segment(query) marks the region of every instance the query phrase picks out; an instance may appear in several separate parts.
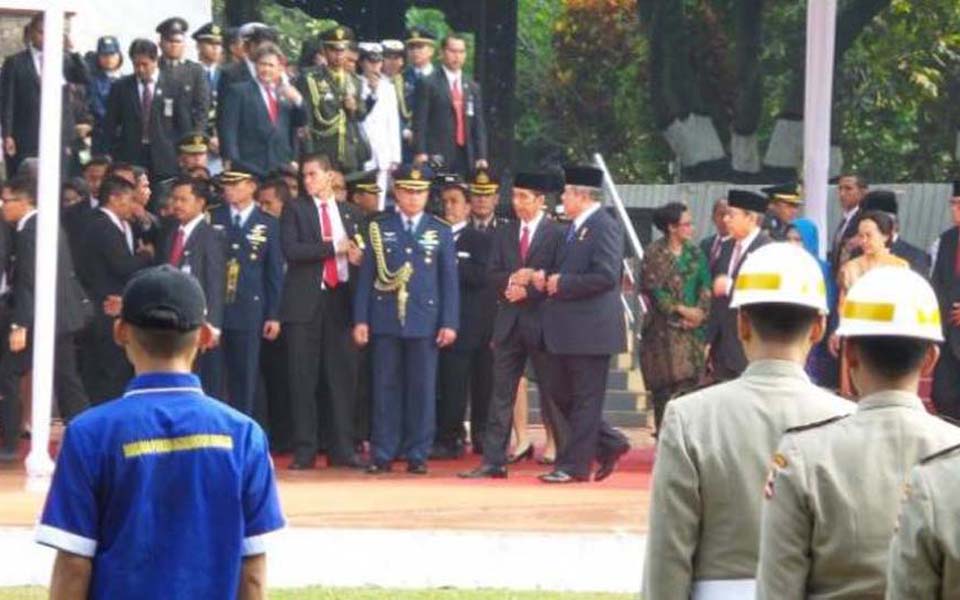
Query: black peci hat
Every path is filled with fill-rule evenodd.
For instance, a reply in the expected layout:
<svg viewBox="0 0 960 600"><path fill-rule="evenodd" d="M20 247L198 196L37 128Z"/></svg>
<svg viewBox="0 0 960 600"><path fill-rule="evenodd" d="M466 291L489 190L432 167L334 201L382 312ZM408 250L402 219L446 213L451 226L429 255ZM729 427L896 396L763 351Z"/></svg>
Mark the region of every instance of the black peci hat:
<svg viewBox="0 0 960 600"><path fill-rule="evenodd" d="M544 193L558 193L563 191L564 185L564 178L556 173L544 173L520 172L515 175L513 185L516 188L520 188L527 189Z"/></svg>
<svg viewBox="0 0 960 600"><path fill-rule="evenodd" d="M898 203L895 192L888 190L874 190L867 193L864 197L861 203L861 211L880 211L894 216L898 215Z"/></svg>
<svg viewBox="0 0 960 600"><path fill-rule="evenodd" d="M769 199L763 195L750 191L745 190L731 189L728 193L727 200L730 207L758 213L765 213L769 204Z"/></svg>
<svg viewBox="0 0 960 600"><path fill-rule="evenodd" d="M579 165L564 166L564 175L565 185L578 186L596 188L602 188L603 182L603 171L595 167Z"/></svg>

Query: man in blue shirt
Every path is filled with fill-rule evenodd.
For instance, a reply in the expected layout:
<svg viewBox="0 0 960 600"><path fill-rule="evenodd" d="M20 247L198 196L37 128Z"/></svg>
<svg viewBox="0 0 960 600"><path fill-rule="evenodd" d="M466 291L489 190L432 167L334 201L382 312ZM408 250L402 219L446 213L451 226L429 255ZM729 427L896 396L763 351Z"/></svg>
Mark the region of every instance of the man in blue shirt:
<svg viewBox="0 0 960 600"><path fill-rule="evenodd" d="M213 331L205 321L205 298L195 278L167 265L143 271L128 284L123 295L121 317L114 325L114 335L138 373L120 398L91 409L72 421L64 436L52 484L37 532L38 542L58 549L51 585L52 599L116 598L265 598L265 535L284 526L265 434L250 418L205 395L191 367L199 347L208 343Z"/></svg>

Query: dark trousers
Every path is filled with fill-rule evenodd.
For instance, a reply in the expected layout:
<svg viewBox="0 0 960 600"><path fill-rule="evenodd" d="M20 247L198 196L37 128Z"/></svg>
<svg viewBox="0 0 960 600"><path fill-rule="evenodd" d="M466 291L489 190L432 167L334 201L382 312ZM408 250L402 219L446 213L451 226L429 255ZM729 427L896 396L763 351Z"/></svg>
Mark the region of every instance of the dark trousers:
<svg viewBox="0 0 960 600"><path fill-rule="evenodd" d="M372 392L372 366L370 357L371 353L369 346L358 350L358 375L354 416L354 442L369 441L371 428Z"/></svg>
<svg viewBox="0 0 960 600"><path fill-rule="evenodd" d="M942 344L940 358L934 370L932 390L932 400L939 414L955 419L960 419L960 362L950 349L947 344Z"/></svg>
<svg viewBox="0 0 960 600"><path fill-rule="evenodd" d="M262 403L266 417L262 417L269 436L271 449L275 451L288 451L292 448L293 440L291 409L289 397L287 351L286 333L281 329L281 335L274 341L263 340L260 353L261 389L264 397Z"/></svg>
<svg viewBox="0 0 960 600"><path fill-rule="evenodd" d="M698 381L695 379L687 379L667 385L650 391L654 409L655 429L658 432L660 428L667 403L674 398L688 390L694 389L697 385Z"/></svg>
<svg viewBox="0 0 960 600"><path fill-rule="evenodd" d="M350 321L350 296L347 286L340 286L333 290L322 291L313 319L306 323L284 323L287 341L291 415L293 419L294 449L295 459L302 462L313 461L318 449L318 414L325 424L324 435L330 460L335 463L353 459L353 410L357 373L357 352L353 342Z"/></svg>
<svg viewBox="0 0 960 600"><path fill-rule="evenodd" d="M373 461L378 464L388 463L402 455L411 463L426 462L433 440L435 431L437 348L434 338L405 338L373 335L372 354L374 369L371 447Z"/></svg>
<svg viewBox="0 0 960 600"><path fill-rule="evenodd" d="M539 386L540 405L545 425L553 431L558 448L562 445L561 441L566 429L560 418L546 382L549 378L549 365L547 353L538 348L527 345L515 330L493 349L493 395L489 411L483 443L484 464L500 467L506 464L517 389L528 359L532 364Z"/></svg>
<svg viewBox="0 0 960 600"><path fill-rule="evenodd" d="M586 478L590 475L593 459L602 459L618 452L628 444L627 437L603 421L602 414L610 361L610 355L550 355L549 386L558 408L569 429L568 440L562 445L558 445L556 468L576 477Z"/></svg>
<svg viewBox="0 0 960 600"><path fill-rule="evenodd" d="M472 173L472 165L468 164L468 162L466 146L455 146L454 154L452 157L448 157L448 167L449 172L457 173L466 178Z"/></svg>
<svg viewBox="0 0 960 600"><path fill-rule="evenodd" d="M201 379L201 383L205 393L209 396L223 401L225 397L223 376L224 372L223 365L224 359L222 347L223 341L223 334L221 334L220 344L216 347L205 351L199 354L195 362L194 369Z"/></svg>
<svg viewBox="0 0 960 600"><path fill-rule="evenodd" d="M245 330L224 330L222 334L220 355L223 360L225 386L230 405L247 415L253 415L254 402L260 370L259 365L259 358L262 330L260 328Z"/></svg>
<svg viewBox="0 0 960 600"><path fill-rule="evenodd" d="M439 352L438 381L437 427L436 442L449 445L461 443L465 437L464 423L468 396L470 401L470 436L472 443L478 446L482 443L493 391L493 361L492 352L487 341L472 349L448 349Z"/></svg>
<svg viewBox="0 0 960 600"><path fill-rule="evenodd" d="M53 391L58 403L60 415L66 423L88 406L89 402L77 369L74 333L65 333L57 336L55 343L53 371ZM4 449L13 450L17 446L22 412L19 393L20 380L32 367L32 338L24 350L14 354L7 348L0 362L0 391L3 409L0 415L4 428Z"/></svg>
<svg viewBox="0 0 960 600"><path fill-rule="evenodd" d="M95 405L121 396L133 374L133 369L126 357L124 350L113 340L113 318L103 314L97 314L86 333L86 339L89 346L84 357L82 375L86 393L91 403Z"/></svg>

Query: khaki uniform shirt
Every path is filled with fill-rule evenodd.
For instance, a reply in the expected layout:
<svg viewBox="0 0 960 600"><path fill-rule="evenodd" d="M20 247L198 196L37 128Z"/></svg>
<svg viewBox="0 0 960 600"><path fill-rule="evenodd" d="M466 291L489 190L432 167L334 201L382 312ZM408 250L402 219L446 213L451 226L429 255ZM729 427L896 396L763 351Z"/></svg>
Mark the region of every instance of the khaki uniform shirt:
<svg viewBox="0 0 960 600"><path fill-rule="evenodd" d="M948 452L933 456L912 470L901 511L898 529L890 549L886 596L887 600L927 600L960 598L960 453L958 447Z"/></svg>
<svg viewBox="0 0 960 600"><path fill-rule="evenodd" d="M883 598L889 545L893 535L902 494L910 469L926 456L960 442L960 429L927 413L920 399L914 394L890 391L873 394L860 400L856 414L832 423L802 428L785 436L774 458L765 495L761 534L760 560L757 573L757 598L784 600L796 598Z"/></svg>
<svg viewBox="0 0 960 600"><path fill-rule="evenodd" d="M740 378L671 401L667 406L659 438L653 477L650 521L644 573L644 600L681 600L689 598L696 581L752 579L756 570L763 491L771 456L786 428L851 412L856 406L815 386L797 363L771 360L752 362Z"/></svg>

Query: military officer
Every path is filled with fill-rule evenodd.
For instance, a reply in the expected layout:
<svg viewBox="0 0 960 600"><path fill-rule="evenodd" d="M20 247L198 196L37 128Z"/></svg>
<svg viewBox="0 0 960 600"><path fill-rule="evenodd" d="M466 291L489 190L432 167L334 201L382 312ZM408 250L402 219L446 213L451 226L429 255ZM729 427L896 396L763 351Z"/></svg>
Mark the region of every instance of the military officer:
<svg viewBox="0 0 960 600"><path fill-rule="evenodd" d="M162 55L159 62L159 67L181 86L190 106L191 122L190 130L206 131L208 122L208 113L211 101L211 92L206 72L200 64L184 58L185 48L184 38L188 30L188 23L180 17L173 17L161 22L155 30L161 35L160 44Z"/></svg>
<svg viewBox="0 0 960 600"><path fill-rule="evenodd" d="M428 30L419 28L412 28L407 34L405 43L409 59L407 67L403 71L403 85L397 88L403 90L404 101L401 105L407 109L401 116L403 147L403 159L407 162L412 161L414 156L413 140L413 117L415 109L416 89L419 82L433 73L434 69L433 60L436 44L436 36Z"/></svg>
<svg viewBox="0 0 960 600"><path fill-rule="evenodd" d="M206 76L210 92L210 97L206 133L209 137L209 148L210 158L214 164L213 173L219 173L219 141L216 130L217 103L219 82L222 73L221 64L223 52L223 31L220 26L211 22L206 24L193 33L192 37L197 44L198 58Z"/></svg>
<svg viewBox="0 0 960 600"><path fill-rule="evenodd" d="M917 393L921 377L929 375L937 361L942 334L936 296L926 281L911 270L882 267L867 272L851 288L842 307L837 334L846 339L844 351L850 377L860 395L855 414L845 418L832 418L787 430L772 459L764 496L756 595L762 599L800 598L813 596L837 598L878 598L884 595L889 548L908 471L924 457L960 442L960 429L927 413Z"/></svg>
<svg viewBox="0 0 960 600"><path fill-rule="evenodd" d="M774 241L785 241L788 227L798 216L803 203L798 185L794 182L765 187L761 191L769 197L770 203L763 222L762 228Z"/></svg>
<svg viewBox="0 0 960 600"><path fill-rule="evenodd" d="M788 427L852 412L854 405L815 386L803 371L808 352L822 338L826 325L827 302L822 272L816 260L802 249L785 243L773 243L757 250L746 258L736 280L732 306L739 311L737 329L750 365L739 378L677 398L666 405L653 474L650 520L644 578L644 597L649 599L751 597L758 555L762 494L769 459L783 432ZM735 595L719 596L726 590Z"/></svg>
<svg viewBox="0 0 960 600"><path fill-rule="evenodd" d="M254 202L257 185L251 174L240 172L224 172L220 178L226 203L209 212L211 224L225 232L227 244L223 329L221 345L230 404L245 414L251 415L259 371L258 367L261 338L270 341L276 340L280 333L279 304L283 280L284 262L280 245L278 223L275 218L261 211Z"/></svg>
<svg viewBox="0 0 960 600"><path fill-rule="evenodd" d="M891 547L887 576L886 599L891 600L919 600L957 597L960 592L960 529L956 524L960 489L960 444L929 456L913 469L905 491L897 528Z"/></svg>
<svg viewBox="0 0 960 600"><path fill-rule="evenodd" d="M361 169L370 157L370 148L361 131L361 124L366 114L366 105L361 99L362 83L356 73L348 70L345 61L345 56L355 39L353 31L347 27L337 25L321 34L327 66L307 71L298 82L298 88L305 98L308 115L308 126L307 152L326 154L345 172L353 172Z"/></svg>
<svg viewBox="0 0 960 600"><path fill-rule="evenodd" d="M449 225L424 211L433 174L428 167L403 165L394 172L394 189L397 199L397 212L386 215L371 224L360 272L354 308L354 340L361 347L371 342L374 368L371 448L372 460L368 472L374 475L390 471L392 462L399 456L406 457L408 473L427 474L426 462L435 433L437 349L453 345L459 325L459 298L455 246Z"/></svg>
<svg viewBox="0 0 960 600"><path fill-rule="evenodd" d="M374 169L368 171L353 173L345 177L350 201L359 207L366 221L364 228L365 232L370 222L383 213L379 206L379 200L382 190L378 182L379 171Z"/></svg>
<svg viewBox="0 0 960 600"><path fill-rule="evenodd" d="M205 134L201 132L189 132L180 138L177 149L178 151L178 164L181 174L187 174L194 168L208 166L208 153L210 149L210 138Z"/></svg>
<svg viewBox="0 0 960 600"><path fill-rule="evenodd" d="M470 180L468 186L470 206L470 212L469 227L485 233L491 233L498 227L508 223L508 220L496 215L496 210L499 200L499 184L486 169L478 169Z"/></svg>

